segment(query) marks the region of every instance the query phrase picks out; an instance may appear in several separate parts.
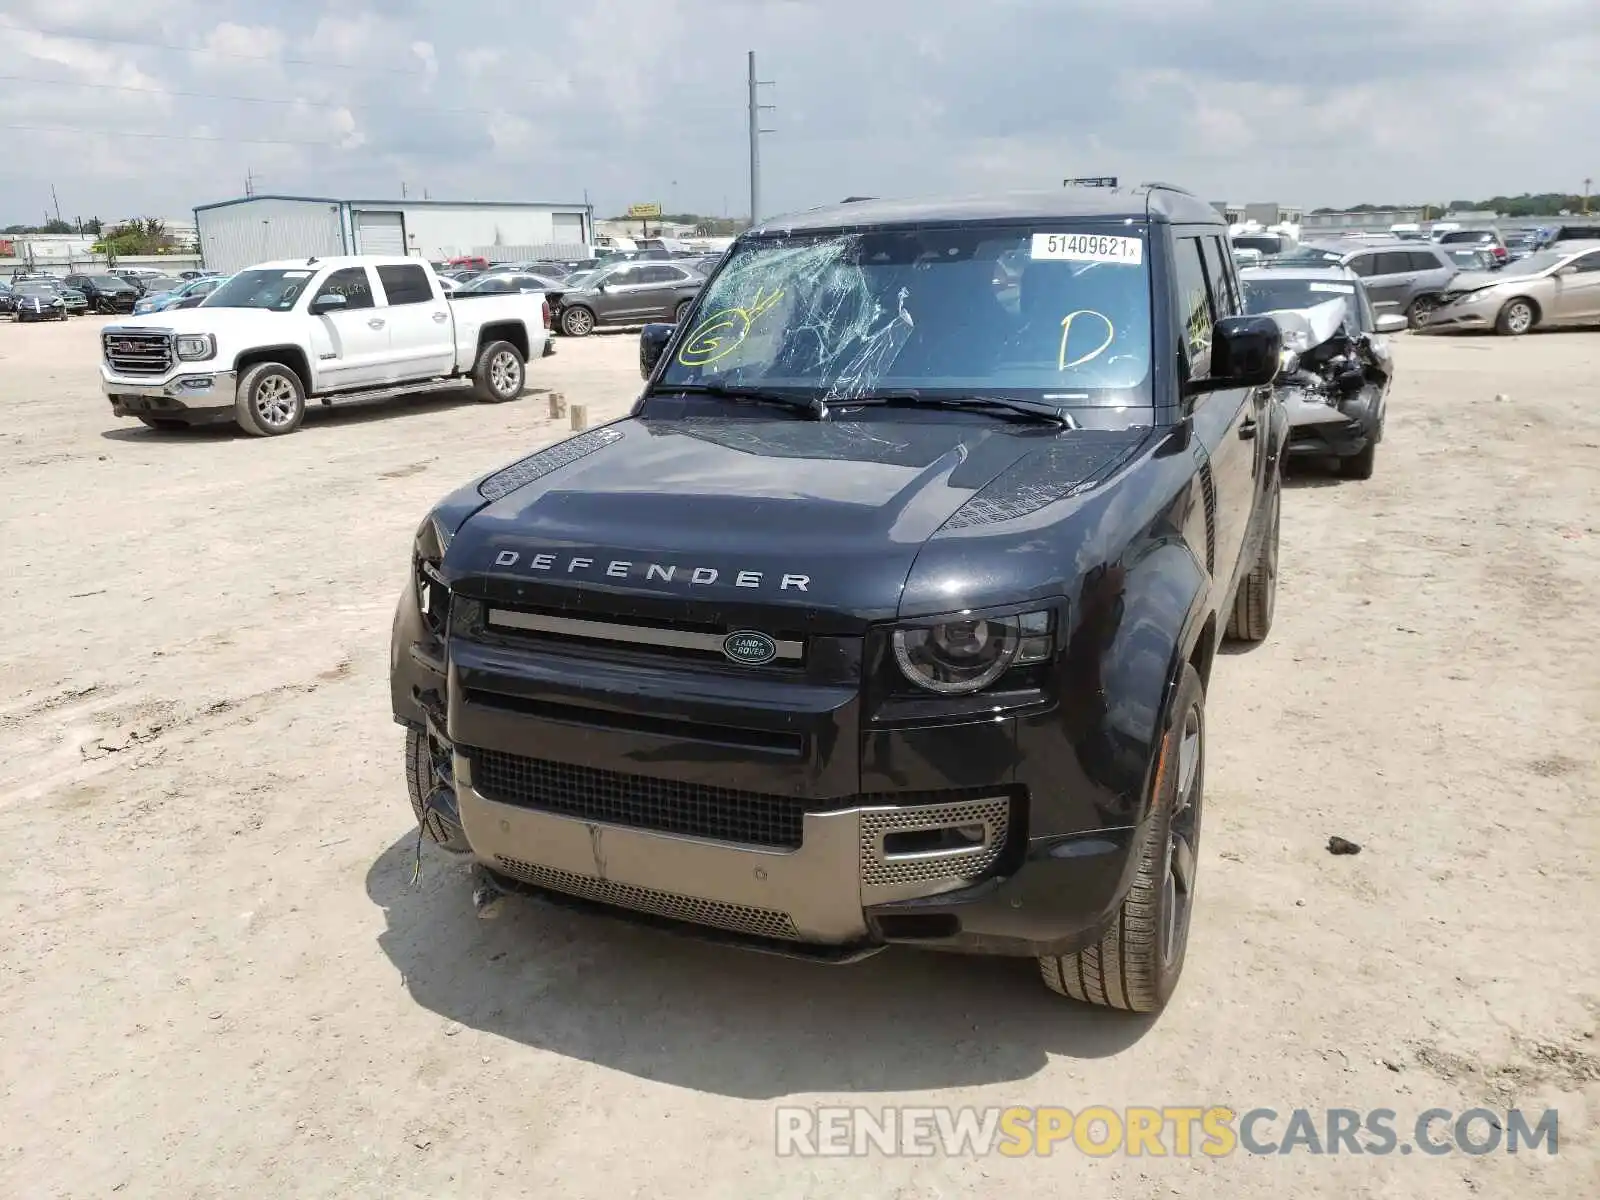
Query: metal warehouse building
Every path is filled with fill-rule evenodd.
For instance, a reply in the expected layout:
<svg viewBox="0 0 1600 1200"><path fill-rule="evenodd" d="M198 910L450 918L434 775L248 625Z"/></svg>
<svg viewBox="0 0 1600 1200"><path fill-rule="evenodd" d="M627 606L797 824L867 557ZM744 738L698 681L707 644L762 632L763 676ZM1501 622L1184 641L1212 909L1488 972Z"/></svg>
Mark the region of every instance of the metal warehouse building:
<svg viewBox="0 0 1600 1200"><path fill-rule="evenodd" d="M584 204L417 201L365 201L328 198L258 195L200 206L194 210L199 247L206 267L229 273L271 259L362 253L413 256L432 260L479 254L493 262L537 258L586 258L593 231L593 208Z"/></svg>

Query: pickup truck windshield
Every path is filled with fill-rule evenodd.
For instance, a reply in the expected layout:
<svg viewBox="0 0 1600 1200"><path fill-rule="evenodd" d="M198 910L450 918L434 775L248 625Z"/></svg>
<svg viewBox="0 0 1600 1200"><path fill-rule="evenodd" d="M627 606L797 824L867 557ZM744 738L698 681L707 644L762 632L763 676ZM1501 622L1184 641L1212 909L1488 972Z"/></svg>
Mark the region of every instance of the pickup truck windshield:
<svg viewBox="0 0 1600 1200"><path fill-rule="evenodd" d="M259 308L282 312L291 309L316 272L310 268L298 269L256 269L243 271L231 277L202 301L201 307Z"/></svg>
<svg viewBox="0 0 1600 1200"><path fill-rule="evenodd" d="M914 389L920 394L1001 394L1072 405L1127 404L1126 391L1145 384L1151 365L1151 301L1145 227L1129 224L1071 227L1046 223L1009 226L978 225L761 238L738 244L706 289L692 323L663 369L657 390L690 385L797 390L832 402Z"/></svg>

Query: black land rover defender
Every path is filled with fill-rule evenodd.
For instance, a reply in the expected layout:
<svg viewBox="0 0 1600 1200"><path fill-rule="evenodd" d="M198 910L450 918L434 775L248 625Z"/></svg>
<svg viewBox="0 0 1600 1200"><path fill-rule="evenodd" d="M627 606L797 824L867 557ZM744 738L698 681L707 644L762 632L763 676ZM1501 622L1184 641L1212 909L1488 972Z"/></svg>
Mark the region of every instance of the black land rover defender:
<svg viewBox="0 0 1600 1200"><path fill-rule="evenodd" d="M1273 616L1285 416L1272 391L1281 339L1271 318L1244 316L1224 219L1189 192L1157 185L927 202L863 200L765 222L738 238L680 325L647 327L639 344L646 387L629 416L548 447L451 493L422 521L392 634L392 707L406 734L411 801L422 828L498 883L677 929L799 955L848 961L893 942L972 953L1036 956L1050 988L1080 1000L1144 1013L1164 1005L1182 968L1192 908L1203 792L1206 694L1220 638L1263 639Z"/></svg>

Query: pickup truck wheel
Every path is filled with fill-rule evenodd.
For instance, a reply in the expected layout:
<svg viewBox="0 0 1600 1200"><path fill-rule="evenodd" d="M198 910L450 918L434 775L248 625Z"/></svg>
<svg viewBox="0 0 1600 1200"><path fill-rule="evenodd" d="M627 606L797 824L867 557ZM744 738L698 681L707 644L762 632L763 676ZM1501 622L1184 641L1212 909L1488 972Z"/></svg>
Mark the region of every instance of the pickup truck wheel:
<svg viewBox="0 0 1600 1200"><path fill-rule="evenodd" d="M1274 487L1268 519L1268 527L1255 564L1239 586L1226 632L1230 639L1248 642L1261 642L1269 635L1274 615L1278 564L1281 489Z"/></svg>
<svg viewBox="0 0 1600 1200"><path fill-rule="evenodd" d="M525 378L525 365L519 351L508 342L496 341L487 344L481 349L473 370L474 392L480 400L497 403L514 399L522 394Z"/></svg>
<svg viewBox="0 0 1600 1200"><path fill-rule="evenodd" d="M454 788L449 752L437 745L425 734L409 729L406 736L406 773L408 790L415 819L432 841L453 852L466 853L471 849L463 829L436 810L429 811L426 806L427 797L438 787Z"/></svg>
<svg viewBox="0 0 1600 1200"><path fill-rule="evenodd" d="M1099 942L1073 955L1042 957L1039 961L1044 984L1055 992L1081 1002L1140 1013L1156 1013L1165 1006L1181 974L1191 922L1203 798L1205 718L1203 685L1193 664L1186 664L1172 712L1172 723L1162 739L1151 806L1139 846L1135 878L1126 898Z"/></svg>
<svg viewBox="0 0 1600 1200"><path fill-rule="evenodd" d="M562 332L567 335L575 337L584 337L591 333L595 326L595 315L587 308L580 306L574 306L563 310L560 321Z"/></svg>
<svg viewBox="0 0 1600 1200"><path fill-rule="evenodd" d="M291 433L301 425L305 414L305 398L299 378L291 369L280 363L267 362L258 364L248 369L239 381L235 405L236 421L245 432L258 436L276 436Z"/></svg>

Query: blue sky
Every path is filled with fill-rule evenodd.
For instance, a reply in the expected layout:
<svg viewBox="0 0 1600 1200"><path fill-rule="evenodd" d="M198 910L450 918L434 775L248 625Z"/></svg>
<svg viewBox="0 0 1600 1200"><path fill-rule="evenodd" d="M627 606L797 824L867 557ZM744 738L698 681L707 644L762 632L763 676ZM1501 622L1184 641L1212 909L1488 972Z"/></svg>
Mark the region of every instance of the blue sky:
<svg viewBox="0 0 1600 1200"><path fill-rule="evenodd" d="M1180 183L1210 198L1338 205L1363 200L1442 201L1512 191L1577 190L1600 170L1600 5L1593 0L1436 0L1267 3L1262 0L1120 0L1116 6L1063 0L681 0L450 0L236 2L221 0L10 0L0 25L0 224L41 219L55 184L64 216L184 215L194 204L239 195L248 169L262 191L384 197L426 191L434 198L573 200L587 192L604 215L638 200L719 214L746 212L745 51L756 50L775 133L763 139L763 207L769 214L859 194L890 195L1058 185L1062 176L1107 174Z"/></svg>

